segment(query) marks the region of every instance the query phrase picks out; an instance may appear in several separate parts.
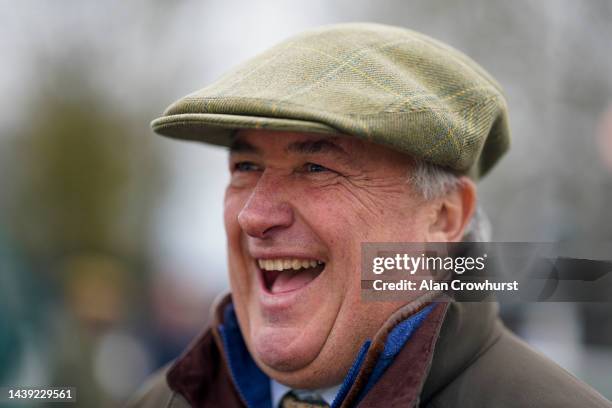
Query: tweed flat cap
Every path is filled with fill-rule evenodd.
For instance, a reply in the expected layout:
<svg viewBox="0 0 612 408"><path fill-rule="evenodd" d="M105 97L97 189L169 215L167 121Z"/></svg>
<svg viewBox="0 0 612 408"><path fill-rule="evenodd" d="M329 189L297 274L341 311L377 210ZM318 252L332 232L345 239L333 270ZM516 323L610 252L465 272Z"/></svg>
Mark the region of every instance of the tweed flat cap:
<svg viewBox="0 0 612 408"><path fill-rule="evenodd" d="M465 55L447 45L419 33L401 28L369 23L350 23L323 27L305 32L281 43L244 63L212 84L173 103L152 125L155 132L171 137L229 146L234 129L257 128L275 130L343 134L365 139L476 178L488 172L510 145L506 103L500 86L485 70Z"/></svg>

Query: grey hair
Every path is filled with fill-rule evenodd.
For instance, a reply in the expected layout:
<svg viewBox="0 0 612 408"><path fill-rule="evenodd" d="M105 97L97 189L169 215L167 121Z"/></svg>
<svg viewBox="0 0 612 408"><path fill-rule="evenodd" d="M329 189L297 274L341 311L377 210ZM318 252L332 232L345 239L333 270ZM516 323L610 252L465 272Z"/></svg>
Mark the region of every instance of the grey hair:
<svg viewBox="0 0 612 408"><path fill-rule="evenodd" d="M461 183L460 174L441 166L420 160L414 160L414 164L409 177L409 180L420 195L426 200L431 200L442 196L460 187ZM462 241L467 242L486 242L491 240L491 224L486 214L479 203L477 203L476 209L464 233Z"/></svg>

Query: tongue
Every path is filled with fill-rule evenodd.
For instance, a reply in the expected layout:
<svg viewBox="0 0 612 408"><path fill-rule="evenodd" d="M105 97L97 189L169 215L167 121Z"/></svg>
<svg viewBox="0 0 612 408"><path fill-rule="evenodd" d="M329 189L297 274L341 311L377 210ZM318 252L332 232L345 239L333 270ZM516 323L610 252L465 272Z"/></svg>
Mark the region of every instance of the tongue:
<svg viewBox="0 0 612 408"><path fill-rule="evenodd" d="M306 269L302 269L298 271L282 271L277 277L272 284L270 290L273 293L279 293L292 291L300 288L306 285L310 282L317 276L317 272L316 268L310 268Z"/></svg>

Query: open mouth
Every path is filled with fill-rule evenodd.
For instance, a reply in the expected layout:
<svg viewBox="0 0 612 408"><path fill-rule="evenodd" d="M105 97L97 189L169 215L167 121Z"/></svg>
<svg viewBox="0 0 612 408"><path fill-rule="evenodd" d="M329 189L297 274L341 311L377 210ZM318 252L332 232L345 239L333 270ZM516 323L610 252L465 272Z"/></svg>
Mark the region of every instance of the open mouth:
<svg viewBox="0 0 612 408"><path fill-rule="evenodd" d="M301 288L307 285L323 272L325 267L325 263L319 260L291 258L278 258L276 259L258 259L257 264L262 275L263 284L268 292L275 294L293 291Z"/></svg>

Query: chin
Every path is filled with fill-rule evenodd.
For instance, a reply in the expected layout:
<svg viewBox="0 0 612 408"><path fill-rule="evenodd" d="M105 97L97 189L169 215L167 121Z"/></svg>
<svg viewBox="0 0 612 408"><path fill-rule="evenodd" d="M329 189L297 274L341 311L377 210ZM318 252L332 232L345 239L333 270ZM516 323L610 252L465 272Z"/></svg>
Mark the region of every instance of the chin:
<svg viewBox="0 0 612 408"><path fill-rule="evenodd" d="M300 370L312 363L319 353L321 347L316 345L312 338L305 338L300 330L289 328L273 328L270 327L257 330L252 337L252 354L262 365L276 372L291 372Z"/></svg>
<svg viewBox="0 0 612 408"><path fill-rule="evenodd" d="M303 329L291 328L264 327L258 330L256 334L250 338L250 351L257 364L268 376L285 385L294 388L312 389L329 387L340 383L344 377L352 361L349 355L341 356L336 353L332 356L329 355L329 350L325 351L326 338L305 337ZM338 359L338 364L329 364L332 359ZM342 365L343 360L349 361L349 366Z"/></svg>

